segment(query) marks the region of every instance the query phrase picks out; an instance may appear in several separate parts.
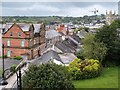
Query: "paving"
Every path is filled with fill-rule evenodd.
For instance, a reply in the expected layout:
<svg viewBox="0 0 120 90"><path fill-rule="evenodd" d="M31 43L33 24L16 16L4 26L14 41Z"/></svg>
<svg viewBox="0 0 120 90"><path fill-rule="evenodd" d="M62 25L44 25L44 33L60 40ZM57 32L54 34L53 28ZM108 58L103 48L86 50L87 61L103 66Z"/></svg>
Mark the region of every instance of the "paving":
<svg viewBox="0 0 120 90"><path fill-rule="evenodd" d="M17 65L22 61L20 60L16 60L7 58L7 59L4 60L4 63L5 69L9 68L13 65ZM0 68L2 68L2 58L0 58Z"/></svg>
<svg viewBox="0 0 120 90"><path fill-rule="evenodd" d="M11 67L13 65L17 65L22 61L20 60L16 60L7 58L7 59L4 60L4 70ZM2 65L3 67L2 62L2 58L0 58L0 68L2 71ZM0 72L0 80L2 75ZM9 71L4 72L7 73Z"/></svg>

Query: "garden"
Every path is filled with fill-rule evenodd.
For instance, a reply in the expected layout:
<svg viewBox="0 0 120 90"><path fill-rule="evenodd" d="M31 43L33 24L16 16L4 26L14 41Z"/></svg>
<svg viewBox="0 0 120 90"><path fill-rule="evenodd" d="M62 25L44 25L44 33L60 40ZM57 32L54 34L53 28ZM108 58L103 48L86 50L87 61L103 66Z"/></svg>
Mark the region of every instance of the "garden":
<svg viewBox="0 0 120 90"><path fill-rule="evenodd" d="M76 89L77 88L118 88L118 67L111 67L107 68L103 68L103 70L100 76L95 78L88 79L84 80L77 80L73 81L73 83ZM120 68L119 69L120 71Z"/></svg>
<svg viewBox="0 0 120 90"><path fill-rule="evenodd" d="M99 29L95 35L90 33L84 38L83 43L82 51L77 53L77 58L75 59L70 63L69 62L69 66L63 66L57 65L52 62L46 63L48 64L44 64L37 66L33 66L35 65L30 66L28 70L23 77L23 88L39 88L42 90L50 89L54 89L63 90L61 89L68 90L72 90L82 88L109 88L107 89L114 88L118 88L119 76L119 72L120 68L118 68L120 64L120 36L118 28L120 28L120 20L115 20L110 26L106 25Z"/></svg>

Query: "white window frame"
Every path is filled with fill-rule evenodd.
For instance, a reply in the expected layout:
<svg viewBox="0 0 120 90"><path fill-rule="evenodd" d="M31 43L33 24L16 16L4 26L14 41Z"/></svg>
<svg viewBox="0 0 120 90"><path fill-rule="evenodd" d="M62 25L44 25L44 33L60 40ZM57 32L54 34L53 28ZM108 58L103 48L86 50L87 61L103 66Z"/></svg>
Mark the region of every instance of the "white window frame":
<svg viewBox="0 0 120 90"><path fill-rule="evenodd" d="M21 42L21 46L24 47L25 45L25 40L22 40Z"/></svg>
<svg viewBox="0 0 120 90"><path fill-rule="evenodd" d="M10 40L7 40L7 46L10 46Z"/></svg>
<svg viewBox="0 0 120 90"><path fill-rule="evenodd" d="M9 50L7 50L7 56L10 57L11 55L11 51Z"/></svg>

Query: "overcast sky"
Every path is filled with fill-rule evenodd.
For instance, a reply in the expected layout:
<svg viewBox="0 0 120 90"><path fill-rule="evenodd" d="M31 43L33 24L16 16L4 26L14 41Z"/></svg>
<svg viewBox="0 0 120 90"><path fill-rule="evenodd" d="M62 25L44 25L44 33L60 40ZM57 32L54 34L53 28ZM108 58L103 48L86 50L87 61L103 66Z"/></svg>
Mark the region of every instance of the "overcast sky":
<svg viewBox="0 0 120 90"><path fill-rule="evenodd" d="M105 14L106 10L108 11L112 10L114 12L115 10L117 14L118 12L118 2L114 0L114 2L110 1L112 2L86 2L88 1L84 2L83 1L81 2L77 2L74 0L75 2L71 1L73 2L58 2L60 1L56 2L55 1L53 2L36 2L38 1L33 2L33 0L28 2L23 2L23 0L20 1L22 2L10 2L9 0L5 2L2 2L0 6L2 6L1 9L0 16L54 16L52 15L57 16L72 16L76 17L77 15L77 17L87 15L94 15L94 13L90 11L94 11L95 9L95 7L98 11L97 15L101 14Z"/></svg>

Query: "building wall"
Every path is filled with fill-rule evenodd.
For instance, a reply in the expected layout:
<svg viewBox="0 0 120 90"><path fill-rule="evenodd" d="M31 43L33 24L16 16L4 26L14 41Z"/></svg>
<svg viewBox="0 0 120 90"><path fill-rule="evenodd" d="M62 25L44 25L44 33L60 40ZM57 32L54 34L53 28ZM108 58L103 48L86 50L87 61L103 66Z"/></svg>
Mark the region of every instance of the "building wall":
<svg viewBox="0 0 120 90"><path fill-rule="evenodd" d="M16 47L20 48L21 46L21 48L28 47L28 40L26 39L20 39L8 38L3 38L3 43L5 47ZM9 39L10 43L10 46L7 46L7 42ZM21 45L22 41L24 41L24 46Z"/></svg>
<svg viewBox="0 0 120 90"><path fill-rule="evenodd" d="M29 31L30 35L26 35L22 30L17 24L13 24L13 25L4 35L3 33L3 37L2 40L3 38L3 43L5 47L5 52L4 50L5 55L8 55L9 50L10 52L10 57L19 56L21 56L26 57L26 55L28 59L32 59L41 55L41 49L44 49L44 47L41 48L45 42L45 33L44 35L45 31L45 29L42 25L41 31L39 33L35 34L34 35L33 25L31 26ZM9 40L10 42L10 46L7 46L7 41ZM24 46L21 46L21 41L24 41ZM18 32L22 33L21 34L21 36L18 36ZM12 31L12 36L10 36L10 34Z"/></svg>
<svg viewBox="0 0 120 90"><path fill-rule="evenodd" d="M10 56L8 57L21 56L24 54L28 53L28 48L27 50L28 44L28 40L26 35L17 24L13 24L11 28L4 34L3 35L2 39L3 41L4 47L5 47L4 52L5 56L6 54L7 56L9 51L10 53L9 52ZM8 47L7 42L8 40L10 45ZM24 41L24 46L22 46L22 41ZM22 36L18 36L18 31L21 35ZM10 36L10 33L12 33L12 36Z"/></svg>
<svg viewBox="0 0 120 90"><path fill-rule="evenodd" d="M25 34L19 26L15 24L12 24L14 25L10 28L11 29L7 31L3 36L4 37L6 37L11 38L9 37L16 38L27 38L27 34L26 36ZM18 37L18 32L22 33L21 34L21 37ZM11 31L13 36L10 36L10 35Z"/></svg>
<svg viewBox="0 0 120 90"><path fill-rule="evenodd" d="M4 54L7 55L7 51L10 50L11 54L10 52L10 56L11 58L15 56L21 56L25 53L28 53L30 51L28 49L24 49L14 48L5 48L4 50Z"/></svg>

